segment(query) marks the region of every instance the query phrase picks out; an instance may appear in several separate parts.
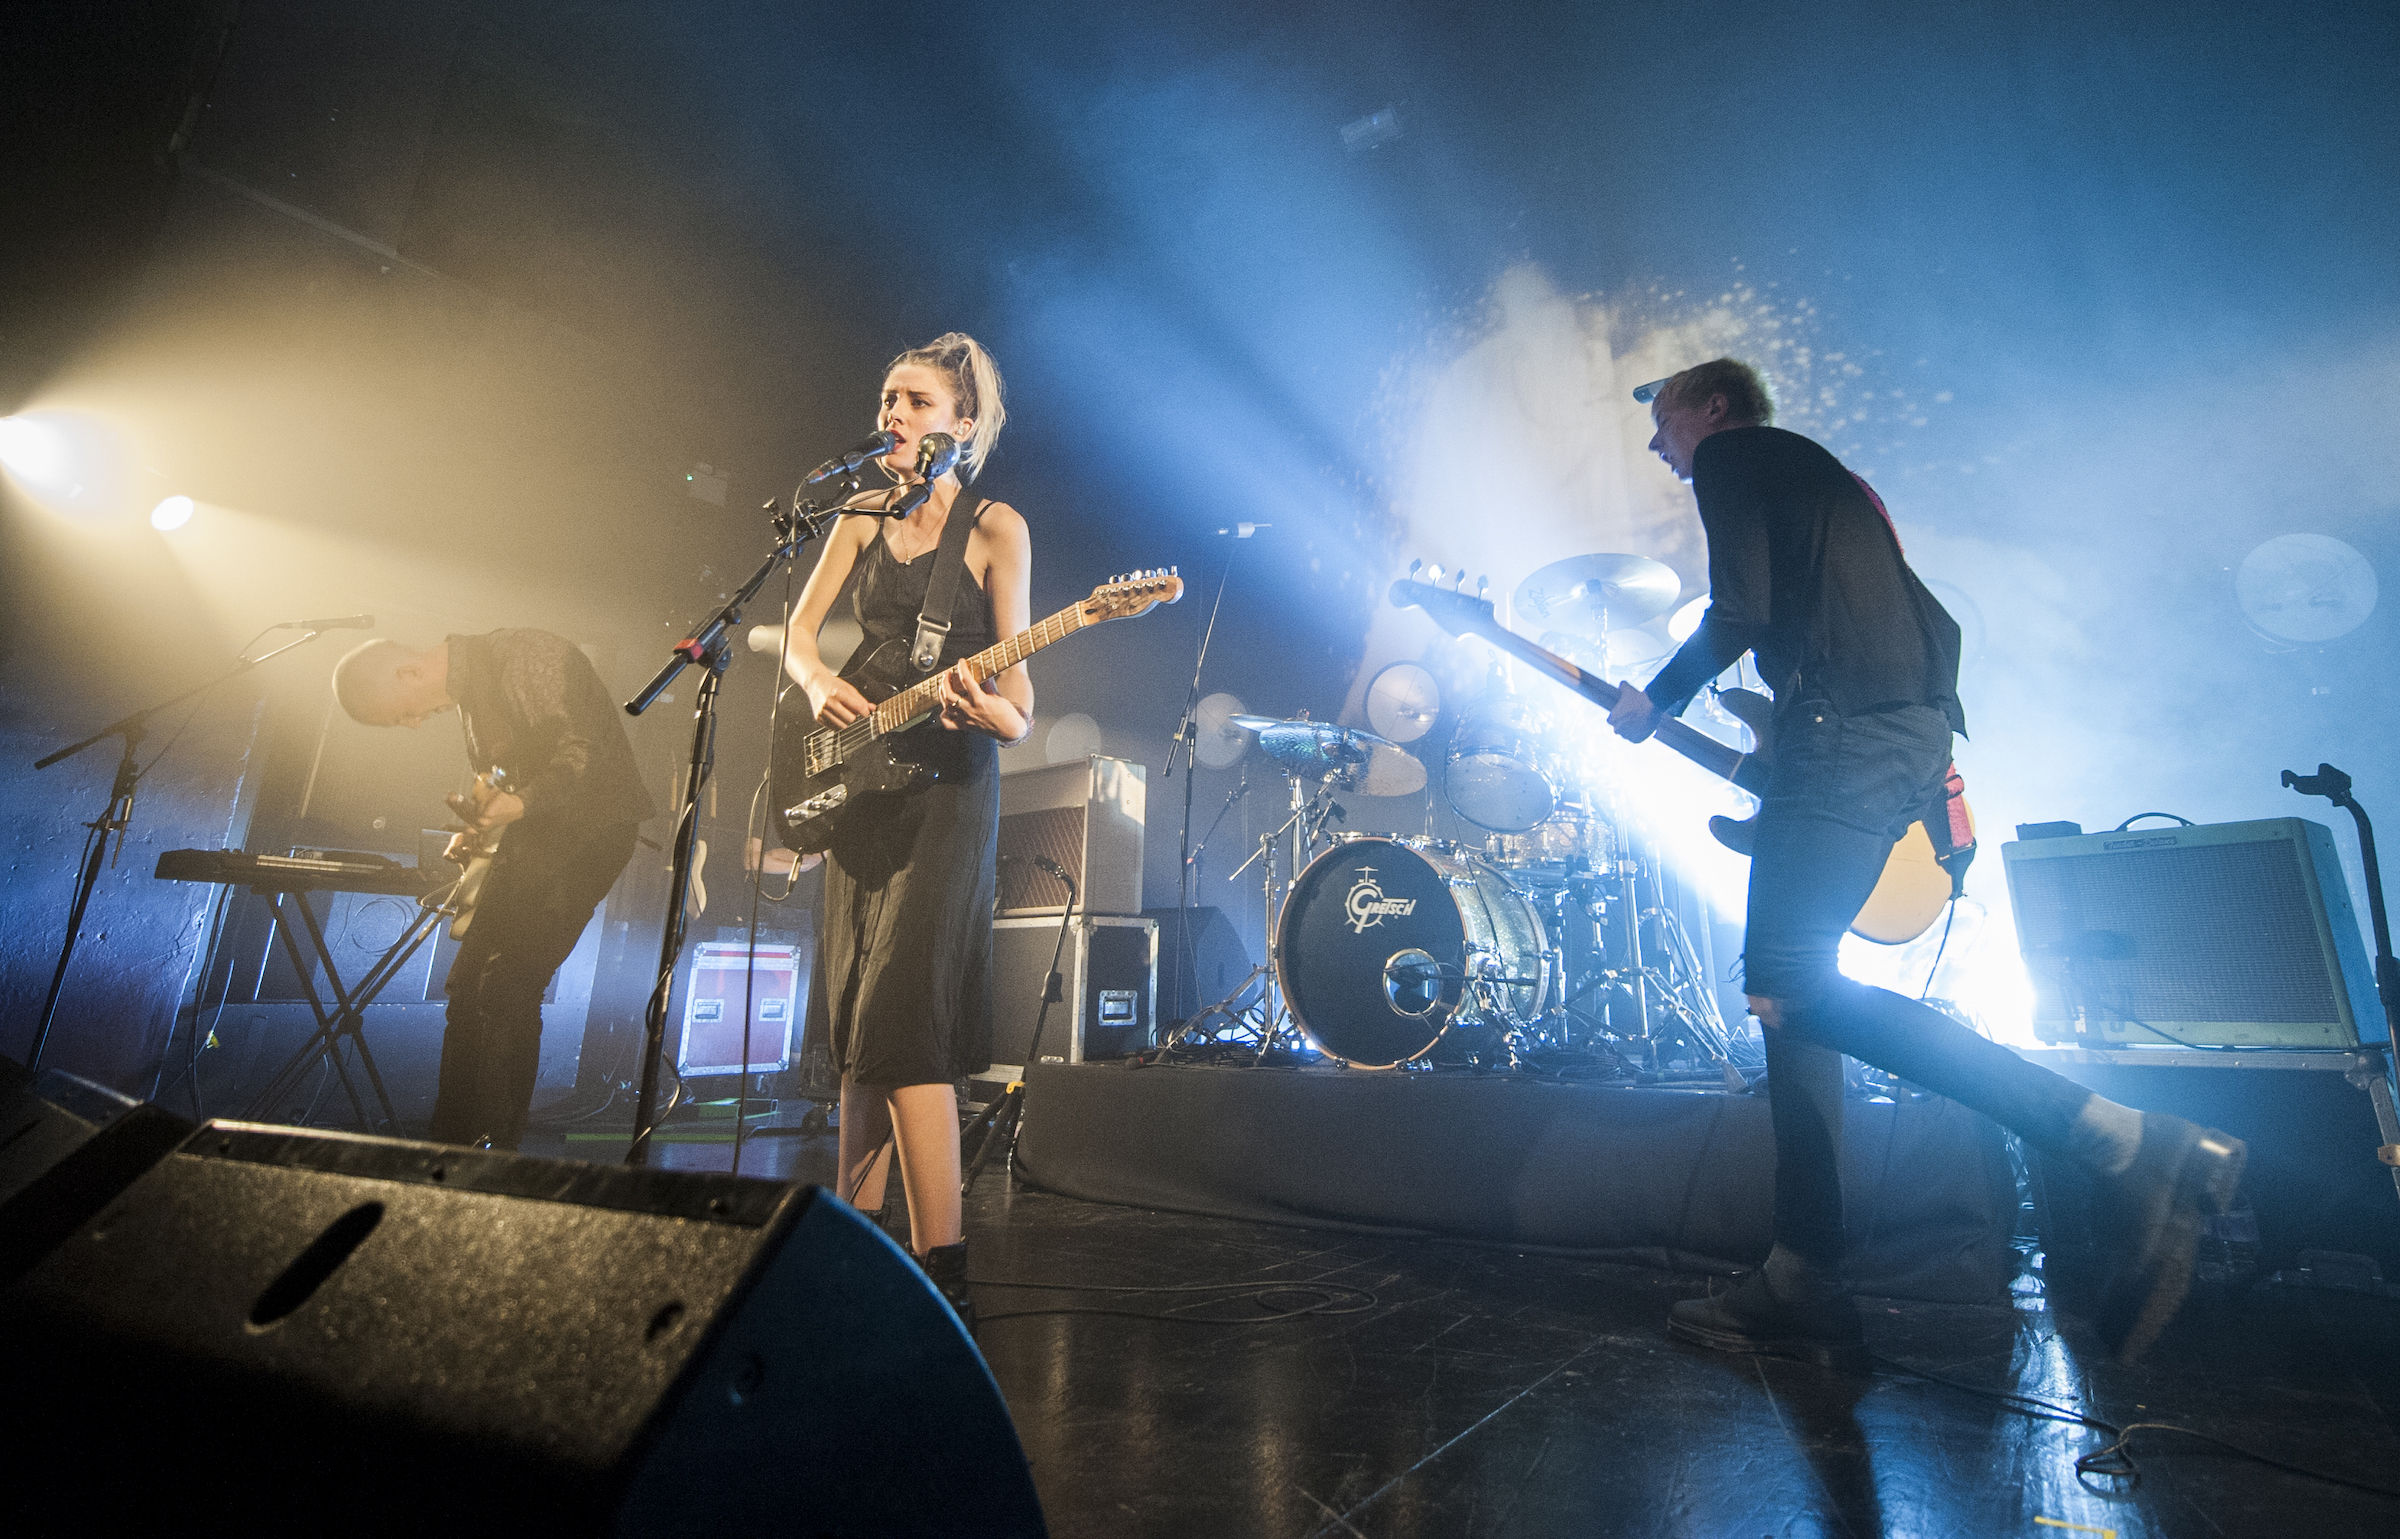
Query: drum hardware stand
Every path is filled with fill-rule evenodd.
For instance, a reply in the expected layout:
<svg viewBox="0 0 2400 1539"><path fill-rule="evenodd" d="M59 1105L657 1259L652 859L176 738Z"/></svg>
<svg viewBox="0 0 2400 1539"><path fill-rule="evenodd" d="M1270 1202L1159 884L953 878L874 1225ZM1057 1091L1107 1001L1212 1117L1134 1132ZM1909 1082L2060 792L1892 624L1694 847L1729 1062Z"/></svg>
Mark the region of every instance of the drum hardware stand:
<svg viewBox="0 0 2400 1539"><path fill-rule="evenodd" d="M1289 902L1290 879L1278 881L1275 854L1286 832L1293 836L1289 867L1295 878L1320 836L1324 822L1341 811L1330 795L1339 772L1325 775L1317 792L1310 791L1305 777L1287 772L1291 785L1291 810L1284 821L1260 838L1258 849L1226 878L1237 878L1252 865L1263 862L1263 895L1268 958L1254 967L1229 995L1185 1021L1164 1046L1167 1051L1185 1045L1203 1022L1221 1018L1227 1025L1211 1029L1210 1036L1231 1028L1257 1034L1255 1066L1265 1064L1290 1018L1276 974L1276 937L1284 904ZM1237 1004L1257 984L1263 984L1257 998L1247 1005Z"/></svg>
<svg viewBox="0 0 2400 1539"><path fill-rule="evenodd" d="M743 609L774 571L840 516L840 507L822 509L813 501L802 501L796 489L788 512L776 498L764 503L776 544L770 554L721 607L671 648L668 662L623 708L636 717L652 706L686 667L697 665L705 670L695 697L692 746L678 803L671 855L671 872L657 978L646 1006L640 1082L633 1132L624 1163L638 1167L647 1165L652 1136L661 1118L658 1100L669 998L685 934L701 797L713 770L715 708L722 679L732 660L730 641ZM854 469L843 483L845 497L856 493L859 477Z"/></svg>
<svg viewBox="0 0 2400 1539"><path fill-rule="evenodd" d="M255 659L238 658L232 668L194 688L133 713L83 739L34 761L34 769L46 769L112 737L121 738L121 754L106 807L85 826L89 832L71 903L66 933L26 1063L30 1069L39 1069L71 962L113 832L120 857L141 780L151 766L141 766L136 756L151 717L217 687L279 655L317 639L327 627L321 622L286 622L267 629L304 629L304 635Z"/></svg>

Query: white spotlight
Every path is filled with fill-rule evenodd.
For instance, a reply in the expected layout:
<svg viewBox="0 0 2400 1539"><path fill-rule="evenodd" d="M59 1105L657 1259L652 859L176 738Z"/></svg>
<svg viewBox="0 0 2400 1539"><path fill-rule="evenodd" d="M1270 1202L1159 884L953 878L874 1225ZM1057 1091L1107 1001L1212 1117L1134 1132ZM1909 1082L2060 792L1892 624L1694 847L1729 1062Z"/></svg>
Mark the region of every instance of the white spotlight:
<svg viewBox="0 0 2400 1539"><path fill-rule="evenodd" d="M0 417L0 464L21 481L45 489L67 482L71 471L70 446L60 424L44 414Z"/></svg>
<svg viewBox="0 0 2400 1539"><path fill-rule="evenodd" d="M150 522L153 528L162 531L174 530L187 524L194 515L196 505L191 497L179 494L163 498L150 513Z"/></svg>

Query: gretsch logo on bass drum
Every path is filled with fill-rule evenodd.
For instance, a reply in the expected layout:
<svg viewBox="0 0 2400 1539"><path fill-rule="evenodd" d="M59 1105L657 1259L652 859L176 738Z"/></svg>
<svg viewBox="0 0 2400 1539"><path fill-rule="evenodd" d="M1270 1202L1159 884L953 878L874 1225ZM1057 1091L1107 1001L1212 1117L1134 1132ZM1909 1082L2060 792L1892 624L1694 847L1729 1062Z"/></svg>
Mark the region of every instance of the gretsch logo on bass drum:
<svg viewBox="0 0 2400 1539"><path fill-rule="evenodd" d="M1366 928L1379 925L1386 915L1412 915L1417 903L1415 898L1386 898L1374 877L1374 867L1361 867L1357 880L1347 894L1344 907L1347 921L1355 933L1362 934Z"/></svg>

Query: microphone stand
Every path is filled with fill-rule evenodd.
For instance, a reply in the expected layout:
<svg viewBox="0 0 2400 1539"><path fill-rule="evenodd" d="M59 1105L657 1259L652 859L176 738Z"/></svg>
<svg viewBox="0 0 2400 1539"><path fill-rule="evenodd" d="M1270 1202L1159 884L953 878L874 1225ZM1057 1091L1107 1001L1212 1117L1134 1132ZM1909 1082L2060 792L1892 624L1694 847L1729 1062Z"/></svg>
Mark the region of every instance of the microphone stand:
<svg viewBox="0 0 2400 1539"><path fill-rule="evenodd" d="M300 638L254 659L239 659L230 670L194 688L133 713L79 741L35 761L34 769L46 769L112 737L122 738L121 754L107 804L100 814L84 826L90 831L71 903L66 933L28 1058L28 1068L38 1069L52 1028L65 981L100 870L110 833L117 835L117 856L110 858L111 867L120 856L141 780L146 771L135 757L151 717L202 694L285 652L315 640L324 630L312 628Z"/></svg>
<svg viewBox="0 0 2400 1539"><path fill-rule="evenodd" d="M1197 971L1196 946L1190 933L1194 850L1191 841L1194 769L1197 741L1197 714L1203 670L1239 544L1248 535L1237 535L1220 577L1219 587L1196 656L1194 674L1162 774L1172 777L1178 753L1183 757L1185 770L1179 854L1178 934L1169 997L1178 1008L1182 1002L1181 981L1188 961L1194 975Z"/></svg>
<svg viewBox="0 0 2400 1539"><path fill-rule="evenodd" d="M983 1110L961 1133L962 1144L980 1129L984 1130L973 1161L962 1182L962 1200L970 1194L994 1147L1005 1138L1013 1164L1013 1151L1021 1126L1027 1078L1040 1060L1039 1049L1051 1004L1063 1000L1063 979L1059 967L1080 894L1073 879L1063 868L1045 867L1069 889L1034 1028L1019 1077L1007 1087L999 1099Z"/></svg>
<svg viewBox="0 0 2400 1539"><path fill-rule="evenodd" d="M2352 778L2346 773L2322 761L2315 776L2284 770L2280 783L2304 795L2324 797L2350 813L2356 823L2376 953L2374 968L2378 999L2386 1018L2386 1040L2373 1049L2384 1059L2381 1069L2369 1072L2353 1071L2345 1077L2367 1093L2375 1107L2383 1143L2377 1154L2392 1169L2395 1187L2400 1189L2400 1106L2394 1105L2392 1024L2400 1019L2400 962L2395 962L2373 829L2367 813L2352 794Z"/></svg>
<svg viewBox="0 0 2400 1539"><path fill-rule="evenodd" d="M776 541L773 551L727 602L673 647L667 664L623 707L628 715L642 715L686 667L699 666L705 670L696 694L692 746L686 769L671 853L671 882L662 932L658 976L645 1010L643 1055L634 1129L625 1164L645 1167L659 1115L657 1103L668 1007L676 965L683 947L700 798L712 771L716 701L722 678L732 659L731 637L743 610L774 571L839 517L841 508L820 509L814 501L802 502L795 490L792 509L784 512L774 498L764 504ZM855 473L847 483L850 493L858 488Z"/></svg>

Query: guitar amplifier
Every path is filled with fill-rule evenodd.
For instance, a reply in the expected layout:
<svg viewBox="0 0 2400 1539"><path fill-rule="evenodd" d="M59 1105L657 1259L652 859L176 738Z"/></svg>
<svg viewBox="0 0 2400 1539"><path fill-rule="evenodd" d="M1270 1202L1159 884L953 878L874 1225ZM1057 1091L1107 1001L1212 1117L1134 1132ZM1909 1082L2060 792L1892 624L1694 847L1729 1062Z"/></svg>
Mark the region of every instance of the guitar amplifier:
<svg viewBox="0 0 2400 1539"><path fill-rule="evenodd" d="M2020 946L2035 992L2034 1029L2046 1041L2096 1047L2129 1044L2340 1049L2390 1040L2371 969L2329 829L2310 820L2280 819L2015 841L2002 848Z"/></svg>
<svg viewBox="0 0 2400 1539"><path fill-rule="evenodd" d="M998 912L1002 917L1063 914L1067 896L1065 886L1034 862L1044 855L1066 869L1079 886L1078 910L1092 914L1138 914L1141 910L1145 812L1145 766L1113 757L1095 755L1000 777Z"/></svg>

